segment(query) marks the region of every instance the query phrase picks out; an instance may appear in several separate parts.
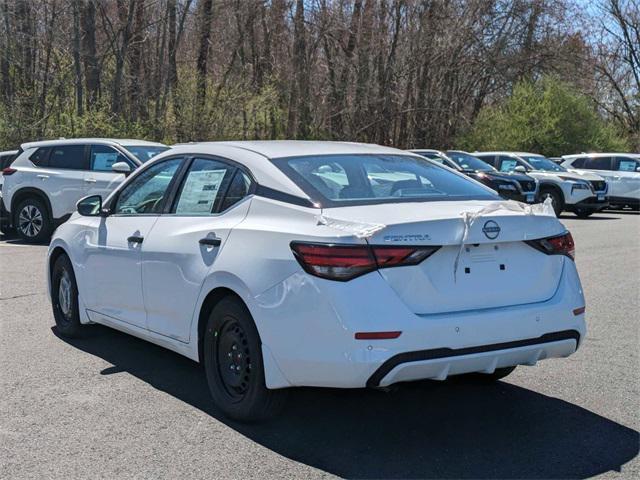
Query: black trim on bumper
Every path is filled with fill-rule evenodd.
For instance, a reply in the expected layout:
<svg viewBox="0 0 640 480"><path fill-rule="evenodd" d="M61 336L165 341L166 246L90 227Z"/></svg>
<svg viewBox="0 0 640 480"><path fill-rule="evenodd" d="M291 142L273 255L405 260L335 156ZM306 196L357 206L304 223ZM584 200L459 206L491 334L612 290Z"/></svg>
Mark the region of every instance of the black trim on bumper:
<svg viewBox="0 0 640 480"><path fill-rule="evenodd" d="M414 362L467 355L515 348L572 339L576 341L576 349L580 340L580 335L578 331L574 330L564 330L566 331L554 332L545 334L539 337L494 344L462 348L458 349L444 348L440 348L401 353L394 356L386 361L371 375L366 384L367 387L377 387L386 375L394 369L397 365Z"/></svg>
<svg viewBox="0 0 640 480"><path fill-rule="evenodd" d="M574 212L577 210L589 210L598 211L608 207L610 202L609 197L605 195L605 200L598 200L597 196L589 197L581 201L574 204L565 204L565 210Z"/></svg>

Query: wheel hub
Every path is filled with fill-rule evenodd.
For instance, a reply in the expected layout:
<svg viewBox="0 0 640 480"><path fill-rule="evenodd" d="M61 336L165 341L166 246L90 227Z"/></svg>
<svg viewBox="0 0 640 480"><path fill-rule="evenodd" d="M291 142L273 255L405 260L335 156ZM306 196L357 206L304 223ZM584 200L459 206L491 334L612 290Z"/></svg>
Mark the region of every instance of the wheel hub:
<svg viewBox="0 0 640 480"><path fill-rule="evenodd" d="M71 312L71 282L69 277L68 272L65 271L60 279L58 293L58 301L60 309L64 316L68 318Z"/></svg>
<svg viewBox="0 0 640 480"><path fill-rule="evenodd" d="M244 331L237 322L233 321L228 323L221 329L218 339L217 357L219 371L225 387L228 392L234 396L241 396L247 391L251 372L251 362L247 339Z"/></svg>
<svg viewBox="0 0 640 480"><path fill-rule="evenodd" d="M20 212L18 222L18 227L23 234L28 237L36 237L43 227L43 216L39 209L33 205L26 205Z"/></svg>

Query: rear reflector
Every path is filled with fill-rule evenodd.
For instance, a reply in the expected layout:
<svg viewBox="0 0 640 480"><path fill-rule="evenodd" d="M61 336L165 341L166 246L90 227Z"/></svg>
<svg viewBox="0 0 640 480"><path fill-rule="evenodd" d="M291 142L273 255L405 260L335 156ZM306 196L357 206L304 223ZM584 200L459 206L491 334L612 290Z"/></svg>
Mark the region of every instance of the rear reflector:
<svg viewBox="0 0 640 480"><path fill-rule="evenodd" d="M346 281L378 269L401 266L416 265L427 258L440 248L439 246L400 247L390 246L371 246L367 244L355 245L320 244L297 242L291 242L291 248L295 257L306 272L312 275L331 280Z"/></svg>
<svg viewBox="0 0 640 480"><path fill-rule="evenodd" d="M585 313L586 309L586 306L582 306L584 307L577 308L573 310L574 317Z"/></svg>
<svg viewBox="0 0 640 480"><path fill-rule="evenodd" d="M397 338L401 335L402 331L390 331L388 332L359 332L355 333L355 339L362 340L374 340L389 339L393 339Z"/></svg>
<svg viewBox="0 0 640 480"><path fill-rule="evenodd" d="M18 170L10 167L7 167L2 170L2 175L7 176L11 175L16 172Z"/></svg>
<svg viewBox="0 0 640 480"><path fill-rule="evenodd" d="M534 240L525 241L527 244L544 253L551 255L565 255L575 260L575 244L571 234L569 231L561 235Z"/></svg>

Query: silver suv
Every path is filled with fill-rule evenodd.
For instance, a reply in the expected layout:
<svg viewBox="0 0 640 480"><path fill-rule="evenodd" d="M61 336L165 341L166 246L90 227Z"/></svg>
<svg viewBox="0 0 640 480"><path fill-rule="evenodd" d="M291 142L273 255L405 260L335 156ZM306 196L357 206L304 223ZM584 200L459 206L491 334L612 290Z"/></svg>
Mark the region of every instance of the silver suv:
<svg viewBox="0 0 640 480"><path fill-rule="evenodd" d="M154 156L168 149L164 144L139 140L121 140L97 138L43 141L22 144L17 157L10 166L2 170L3 181L2 192L4 215L11 226L15 227L17 233L24 241L37 243L48 239L56 226L66 220L75 210L76 202L84 196L96 194L105 197L122 182L127 174Z"/></svg>

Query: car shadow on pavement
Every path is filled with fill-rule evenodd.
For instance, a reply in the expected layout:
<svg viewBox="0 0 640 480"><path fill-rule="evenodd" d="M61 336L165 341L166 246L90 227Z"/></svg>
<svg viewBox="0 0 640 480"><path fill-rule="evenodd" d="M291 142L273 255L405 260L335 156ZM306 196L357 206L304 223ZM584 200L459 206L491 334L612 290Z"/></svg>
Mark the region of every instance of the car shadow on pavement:
<svg viewBox="0 0 640 480"><path fill-rule="evenodd" d="M92 326L83 338L71 340L59 337L74 347L103 359L114 365L99 373L106 375L118 372L126 372L223 422L250 439L283 456L342 477L355 478L585 478L609 471L616 471L639 453L639 437L638 432L573 404L504 382L485 385L460 380L406 384L394 392L306 388L292 390L284 414L263 424L245 425L225 419L211 402L203 370L198 364L162 348L102 326Z"/></svg>

